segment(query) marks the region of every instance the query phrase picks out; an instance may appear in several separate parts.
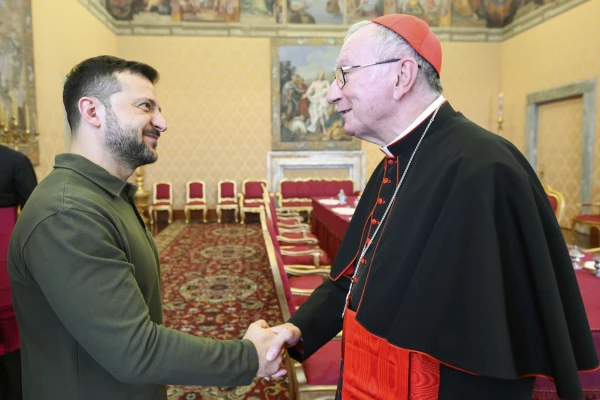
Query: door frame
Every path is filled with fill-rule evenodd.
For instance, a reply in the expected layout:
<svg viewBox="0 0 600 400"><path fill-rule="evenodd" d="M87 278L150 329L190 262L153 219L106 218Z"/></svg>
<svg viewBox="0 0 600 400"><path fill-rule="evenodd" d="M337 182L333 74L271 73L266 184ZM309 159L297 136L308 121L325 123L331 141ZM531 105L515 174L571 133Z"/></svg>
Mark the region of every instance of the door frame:
<svg viewBox="0 0 600 400"><path fill-rule="evenodd" d="M536 170L538 150L538 122L539 106L545 103L577 97L583 97L583 113L581 155L580 191L579 196L581 203L591 203L592 193L594 142L594 137L596 106L596 78L594 78L531 93L526 96L526 145L525 154L531 165Z"/></svg>

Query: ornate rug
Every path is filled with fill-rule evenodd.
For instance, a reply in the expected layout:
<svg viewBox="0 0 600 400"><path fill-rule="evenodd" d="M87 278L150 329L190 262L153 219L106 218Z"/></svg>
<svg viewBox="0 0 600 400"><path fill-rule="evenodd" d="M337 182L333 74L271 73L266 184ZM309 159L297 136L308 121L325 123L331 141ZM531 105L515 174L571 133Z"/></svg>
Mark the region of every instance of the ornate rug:
<svg viewBox="0 0 600 400"><path fill-rule="evenodd" d="M221 339L241 339L250 323L263 318L270 326L283 323L259 225L189 224L176 220L156 236L155 240L159 249L163 280L163 297L165 325L181 331L200 336L206 335ZM262 379L255 379L251 386L230 388L220 387L168 386L168 400L229 400L290 399L291 387L287 376L268 382Z"/></svg>

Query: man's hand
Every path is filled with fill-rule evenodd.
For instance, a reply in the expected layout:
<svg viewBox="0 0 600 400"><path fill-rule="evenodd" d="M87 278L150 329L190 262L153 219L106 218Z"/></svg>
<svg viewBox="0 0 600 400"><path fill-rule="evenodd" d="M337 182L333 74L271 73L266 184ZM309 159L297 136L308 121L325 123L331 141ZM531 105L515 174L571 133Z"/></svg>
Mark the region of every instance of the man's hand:
<svg viewBox="0 0 600 400"><path fill-rule="evenodd" d="M268 381L269 377L277 378L284 375L287 371L281 368L284 350L283 348L286 342L291 339L290 333L286 332L279 334L274 331L267 329L269 326L264 320L260 320L251 324L243 338L252 341L257 351L259 360L259 366L256 377L265 377ZM267 352L271 349L278 349L277 351L273 350L268 355Z"/></svg>
<svg viewBox="0 0 600 400"><path fill-rule="evenodd" d="M267 353L267 360L273 358L282 351L282 347L285 346L285 348L293 347L301 340L302 334L299 328L294 325L290 323L284 323L284 324L273 327L269 329L277 334L282 340L276 342L272 344ZM281 344L280 348L275 346Z"/></svg>

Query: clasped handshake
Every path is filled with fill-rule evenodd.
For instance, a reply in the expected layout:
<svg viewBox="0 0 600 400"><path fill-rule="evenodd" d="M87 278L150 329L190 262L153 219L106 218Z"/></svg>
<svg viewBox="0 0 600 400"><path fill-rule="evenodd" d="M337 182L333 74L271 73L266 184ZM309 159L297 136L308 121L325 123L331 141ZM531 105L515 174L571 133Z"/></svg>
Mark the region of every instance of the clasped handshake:
<svg viewBox="0 0 600 400"><path fill-rule="evenodd" d="M295 346L299 341L301 337L301 331L295 325L288 323L271 327L263 320L258 320L250 325L246 333L243 338L252 341L258 353L259 367L256 376L267 380L285 375L287 371L283 367L283 355L287 348Z"/></svg>

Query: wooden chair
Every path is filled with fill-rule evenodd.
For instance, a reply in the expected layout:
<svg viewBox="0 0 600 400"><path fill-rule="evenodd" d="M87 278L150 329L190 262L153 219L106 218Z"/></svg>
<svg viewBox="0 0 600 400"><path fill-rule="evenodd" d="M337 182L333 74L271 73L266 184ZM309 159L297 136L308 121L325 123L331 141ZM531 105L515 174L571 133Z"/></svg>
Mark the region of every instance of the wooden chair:
<svg viewBox="0 0 600 400"><path fill-rule="evenodd" d="M302 223L303 219L299 214L286 211L280 213L278 209L275 206L275 202L265 186L263 186L263 195L264 203L267 212L270 210L273 219L280 229L284 231L310 231L310 227L308 224Z"/></svg>
<svg viewBox="0 0 600 400"><path fill-rule="evenodd" d="M543 184L543 186L556 217L559 222L564 214L565 203L563 195L561 193L554 190L547 184Z"/></svg>
<svg viewBox="0 0 600 400"><path fill-rule="evenodd" d="M600 231L600 214L598 211L600 208L600 202L596 202L592 203L584 203L579 205L580 209L579 214L575 216L572 220L571 225L571 231L574 236L575 234L577 226L583 226L592 229L592 228L596 229Z"/></svg>
<svg viewBox="0 0 600 400"><path fill-rule="evenodd" d="M263 185L267 186L268 182L264 179L247 179L242 182L242 193L238 193L240 214L240 223L245 224L245 213L250 212L255 213L259 213L259 207L264 204L263 198L262 187Z"/></svg>
<svg viewBox="0 0 600 400"><path fill-rule="evenodd" d="M286 357L286 363L293 364L293 368L288 368L290 379L296 392L291 398L303 400L333 398L336 392L339 375L342 346L339 334L309 358L301 364ZM296 309L293 293L293 289L281 262L274 249L273 242L263 222L262 227L263 235L271 269L273 275L277 297L280 305L284 321L287 321ZM261 222L266 221L264 207L260 207ZM305 290L304 296L309 295L312 290Z"/></svg>
<svg viewBox="0 0 600 400"><path fill-rule="evenodd" d="M152 203L149 207L149 212L150 222L151 226L157 218L157 211L168 211L168 223L172 223L173 209L173 194L172 183L164 181L160 181L153 184L153 199Z"/></svg>
<svg viewBox="0 0 600 400"><path fill-rule="evenodd" d="M233 210L234 214L235 222L238 222L238 214L239 210L237 201L236 200L237 197L236 182L232 180L222 180L218 182L218 202L216 207L217 217L217 222L221 224L222 212L224 210Z"/></svg>
<svg viewBox="0 0 600 400"><path fill-rule="evenodd" d="M297 244L316 245L318 244L318 238L313 234L309 232L309 227L305 224L301 224L296 227L291 227L283 228L278 225L278 217L276 213L274 204L265 188L264 187L263 194L264 206L267 217L270 221L272 221L275 228L277 240L284 245L293 245Z"/></svg>
<svg viewBox="0 0 600 400"><path fill-rule="evenodd" d="M198 180L194 180L186 182L186 203L184 207L185 220L188 224L190 220L191 211L196 210L203 211L203 222L206 223L207 222L206 217L207 212L206 197L205 185L204 181Z"/></svg>

